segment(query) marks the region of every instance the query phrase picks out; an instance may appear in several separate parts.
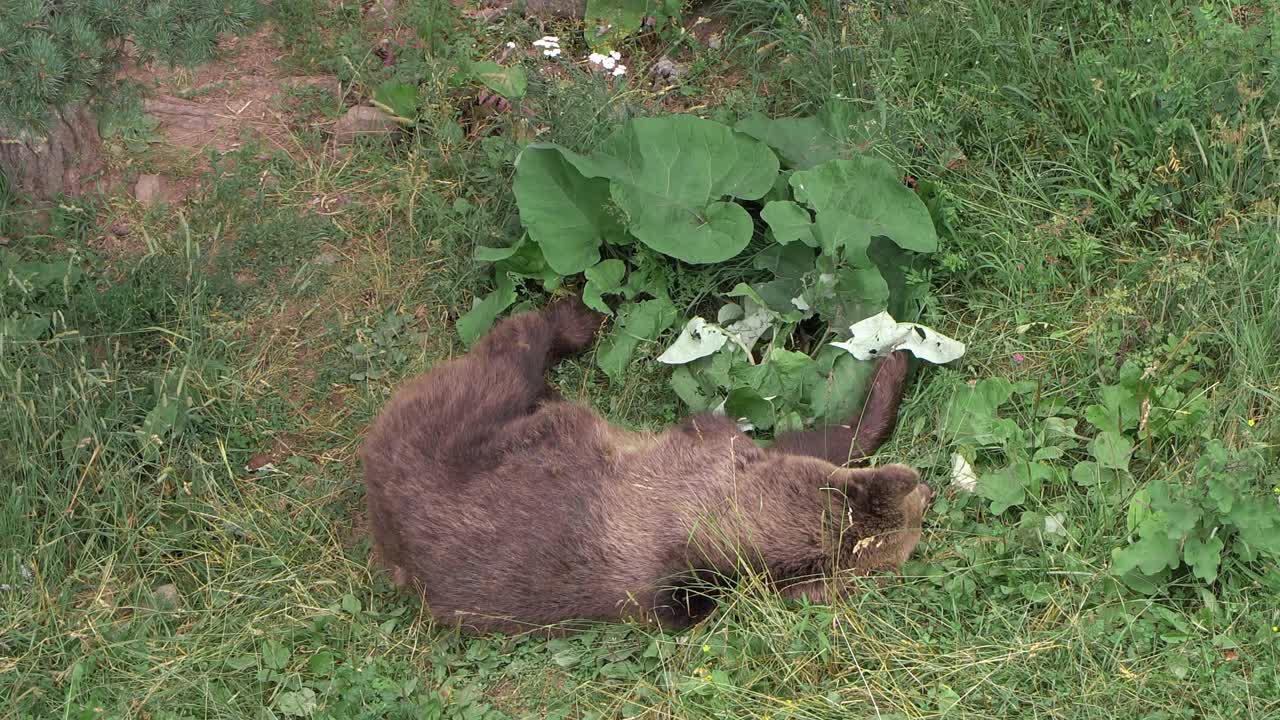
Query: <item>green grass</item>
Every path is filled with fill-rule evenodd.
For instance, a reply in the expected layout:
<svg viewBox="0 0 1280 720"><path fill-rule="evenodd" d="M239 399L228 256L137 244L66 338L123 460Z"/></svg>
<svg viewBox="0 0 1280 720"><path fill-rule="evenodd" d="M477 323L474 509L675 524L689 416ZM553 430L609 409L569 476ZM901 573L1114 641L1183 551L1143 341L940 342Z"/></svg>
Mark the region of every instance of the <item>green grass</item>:
<svg viewBox="0 0 1280 720"><path fill-rule="evenodd" d="M1262 718L1280 716L1280 571L1273 562L1228 559L1212 584L1180 572L1146 595L1111 577L1111 550L1128 544L1130 498L1156 478L1196 488L1195 461L1210 439L1274 455L1280 436L1280 207L1274 4L1037 2L806 3L783 0L735 0L723 8L732 32L719 51L681 40L647 40L630 49L633 83L612 89L578 69L530 77L529 117L499 117L475 126L459 108L472 89L454 75L459 62L543 33L516 19L478 26L428 0L405 9L412 26L431 29L431 41L387 69L371 55L379 36L352 11L296 0L275 5L291 51L288 66L331 69L363 92L389 77L422 81L425 107L412 140L334 155L308 121L333 115L320 98L296 97L298 147L287 155L247 148L210 169L180 215L85 203L57 209L47 230L28 230L9 189L0 187L6 277L14 262L49 262L38 283L4 285L0 317L47 316L53 327L33 341L8 325L0 337L0 455L10 480L0 506L0 689L6 718L380 718L617 717L926 718ZM723 120L757 109L796 115L835 99L883 109L889 132L873 150L943 187L950 215L924 321L969 343L960 369L923 369L885 458L913 463L941 490L955 440L941 431L952 395L974 377L1033 382L1002 413L1028 429L1048 403L1083 412L1128 360L1162 375L1187 367L1202 375L1181 390L1205 404L1195 425L1148 439L1120 484L1103 489L1053 481L999 516L981 498L944 490L907 572L836 607L791 607L749 584L703 626L678 637L608 626L563 640L464 639L436 628L369 563L355 448L365 426L399 381L460 350L451 323L485 287L471 248L510 240L519 231L509 184L518 143L535 137L586 150L627 115L661 112L677 100ZM657 363L639 358L622 387L611 386L587 357L556 369L556 383L621 423L657 429L682 412ZM697 96L661 96L639 75L644 61L669 50L691 65L682 83ZM133 252L107 253L95 242L124 214L132 222ZM1043 518L1061 513L1067 536L1043 533Z"/></svg>

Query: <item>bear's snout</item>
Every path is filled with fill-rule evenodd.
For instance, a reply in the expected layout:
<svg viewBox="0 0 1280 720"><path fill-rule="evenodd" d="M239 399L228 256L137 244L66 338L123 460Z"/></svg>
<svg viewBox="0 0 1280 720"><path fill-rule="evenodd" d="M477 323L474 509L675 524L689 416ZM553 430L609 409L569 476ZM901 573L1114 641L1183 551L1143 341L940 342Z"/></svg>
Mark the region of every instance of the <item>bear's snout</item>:
<svg viewBox="0 0 1280 720"><path fill-rule="evenodd" d="M927 484L922 482L918 484L916 491L922 498L924 506L927 507L931 504L935 494L931 487Z"/></svg>

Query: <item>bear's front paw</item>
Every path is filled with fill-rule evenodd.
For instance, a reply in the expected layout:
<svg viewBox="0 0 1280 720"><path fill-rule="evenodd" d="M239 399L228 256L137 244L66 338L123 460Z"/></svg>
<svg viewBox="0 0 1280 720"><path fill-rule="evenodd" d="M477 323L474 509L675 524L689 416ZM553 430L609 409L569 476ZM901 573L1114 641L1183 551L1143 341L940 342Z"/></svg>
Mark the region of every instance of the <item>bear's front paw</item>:
<svg viewBox="0 0 1280 720"><path fill-rule="evenodd" d="M561 354L577 353L584 350L592 344L605 319L604 315L589 308L583 303L580 297L575 296L555 301L546 309L546 317L554 335L554 349Z"/></svg>

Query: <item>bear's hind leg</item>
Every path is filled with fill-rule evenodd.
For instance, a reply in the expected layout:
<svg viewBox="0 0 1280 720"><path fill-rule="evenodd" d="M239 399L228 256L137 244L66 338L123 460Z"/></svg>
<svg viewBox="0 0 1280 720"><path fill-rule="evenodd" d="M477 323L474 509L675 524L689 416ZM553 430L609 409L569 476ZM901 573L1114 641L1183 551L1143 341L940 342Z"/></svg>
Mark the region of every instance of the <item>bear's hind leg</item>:
<svg viewBox="0 0 1280 720"><path fill-rule="evenodd" d="M834 425L807 431L786 433L779 436L771 449L793 455L805 455L820 458L839 466L862 464L888 439L896 426L898 411L905 389L909 365L905 352L897 351L880 361L862 409L847 425Z"/></svg>

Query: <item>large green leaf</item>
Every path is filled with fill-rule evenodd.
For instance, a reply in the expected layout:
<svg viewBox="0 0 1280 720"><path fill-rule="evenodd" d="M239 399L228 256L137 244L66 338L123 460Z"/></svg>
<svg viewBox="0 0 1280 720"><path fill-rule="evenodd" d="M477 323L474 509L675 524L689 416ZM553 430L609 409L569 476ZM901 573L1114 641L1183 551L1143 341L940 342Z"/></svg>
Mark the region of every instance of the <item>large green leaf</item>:
<svg viewBox="0 0 1280 720"><path fill-rule="evenodd" d="M945 439L961 444L979 446L991 446L1000 445L1015 438L1019 432L1018 425L1010 419L999 416L998 409L1013 396L1014 388L1010 382L1002 378L986 378L971 386L965 386L958 390L948 404L942 434Z"/></svg>
<svg viewBox="0 0 1280 720"><path fill-rule="evenodd" d="M816 359L820 380L813 386L810 404L817 425L850 422L860 409L869 391L877 366L875 362L858 360L849 353L827 344L819 352Z"/></svg>
<svg viewBox="0 0 1280 720"><path fill-rule="evenodd" d="M597 355L597 363L610 379L616 382L620 380L638 346L643 342L653 341L675 321L677 311L668 299L652 299L624 307L619 311L617 322L612 332L601 341Z"/></svg>
<svg viewBox="0 0 1280 720"><path fill-rule="evenodd" d="M872 265L866 253L873 237L886 236L901 248L918 252L934 252L937 248L937 235L928 210L918 196L903 184L891 165L877 158L862 157L854 159L829 161L812 169L794 173L790 180L797 201L807 204L816 211L815 232L825 253L843 248L847 259L856 266L865 267Z"/></svg>
<svg viewBox="0 0 1280 720"><path fill-rule="evenodd" d="M984 473L979 479L977 486L977 494L989 500L992 512L999 516L1011 507L1025 503L1027 496L1027 491L1038 492L1042 482L1052 477L1051 467L1039 462L1015 462L1003 468L990 473Z"/></svg>
<svg viewBox="0 0 1280 720"><path fill-rule="evenodd" d="M911 282L909 278L921 264L921 256L910 251L901 249L891 241L881 237L873 239L867 253L871 261L879 268L882 281L885 282L889 295L887 309L893 317L901 322L912 322L918 320L923 299L929 292L929 283L917 281Z"/></svg>
<svg viewBox="0 0 1280 720"><path fill-rule="evenodd" d="M1116 474L1114 470L1103 467L1093 461L1083 461L1076 464L1071 471L1071 478L1078 485L1086 487L1109 484L1115 480Z"/></svg>
<svg viewBox="0 0 1280 720"><path fill-rule="evenodd" d="M824 382L817 362L804 353L792 351L776 346L769 353L764 362L750 367L750 385L763 396L775 398L780 403L805 403Z"/></svg>
<svg viewBox="0 0 1280 720"><path fill-rule="evenodd" d="M882 120L871 113L860 113L848 103L832 103L811 117L771 119L755 112L737 123L735 129L768 144L780 157L787 168L805 170L827 161L848 156L853 148L868 145L881 134Z"/></svg>
<svg viewBox="0 0 1280 720"><path fill-rule="evenodd" d="M685 404L694 412L699 412L710 409L713 405L708 398L702 384L693 373L688 365L682 365L676 367L673 371L669 381L671 387Z"/></svg>
<svg viewBox="0 0 1280 720"><path fill-rule="evenodd" d="M773 273L777 278L790 279L800 279L814 269L815 253L813 249L801 244L790 244L788 245L772 245L762 251L753 258L752 265L755 269L767 270Z"/></svg>
<svg viewBox="0 0 1280 720"><path fill-rule="evenodd" d="M584 176L609 178L612 198L627 217L627 231L654 250L690 263L718 263L738 255L751 239L753 224L745 208L725 198L757 200L770 190L779 169L777 158L767 146L718 123L687 115L635 119L611 136L590 159L566 155Z"/></svg>
<svg viewBox="0 0 1280 720"><path fill-rule="evenodd" d="M655 0L587 0L583 19L584 31L584 39L593 50L606 50L612 48L641 27L644 17L652 13Z"/></svg>
<svg viewBox="0 0 1280 720"><path fill-rule="evenodd" d="M1100 393L1101 403L1085 407L1084 415L1086 419L1100 431L1122 432L1138 427L1141 413L1141 403L1137 393L1132 389L1123 385L1109 385L1101 388Z"/></svg>
<svg viewBox="0 0 1280 720"><path fill-rule="evenodd" d="M528 241L528 237L522 237L515 245L504 247L495 247L477 246L472 256L479 262L494 263L495 277L500 273L507 273L515 277L539 280L547 291L553 291L561 285L563 280L562 276L550 267L541 249L536 243Z"/></svg>
<svg viewBox="0 0 1280 720"><path fill-rule="evenodd" d="M483 298L475 301L472 308L455 322L460 337L465 345L470 346L492 327L497 317L515 302L517 297L513 280L506 272L498 271L495 280L495 289Z"/></svg>
<svg viewBox="0 0 1280 720"><path fill-rule="evenodd" d="M388 80L384 82L375 89L372 99L379 108L392 115L400 122L410 122L416 118L419 101L416 84Z"/></svg>
<svg viewBox="0 0 1280 720"><path fill-rule="evenodd" d="M1239 533L1236 551L1247 559L1255 559L1260 554L1268 555L1273 558L1280 558L1280 519L1277 515L1273 501L1256 498L1240 499L1228 517Z"/></svg>
<svg viewBox="0 0 1280 720"><path fill-rule="evenodd" d="M1187 539L1183 547L1183 553L1186 564L1190 566L1197 577L1206 582L1211 583L1216 580L1221 560L1221 555L1225 545L1220 537L1212 536L1204 540L1194 536Z"/></svg>
<svg viewBox="0 0 1280 720"><path fill-rule="evenodd" d="M491 61L477 61L471 63L470 70L473 77L494 92L509 100L517 99L523 96L527 89L527 77L523 67L516 65L509 67L503 67Z"/></svg>
<svg viewBox="0 0 1280 720"><path fill-rule="evenodd" d="M1025 487L1012 468L1007 467L1000 470L984 474L979 478L977 489L979 495L989 500L992 512L999 515L1011 507L1021 505L1026 499Z"/></svg>
<svg viewBox="0 0 1280 720"><path fill-rule="evenodd" d="M750 241L753 225L750 216L742 206L732 202L716 202L700 207L694 207L646 191L637 187L612 184L613 196L617 203L629 216L628 228L635 237L661 253L694 264L711 264L730 259L742 251Z"/></svg>
<svg viewBox="0 0 1280 720"><path fill-rule="evenodd" d="M587 282L583 290L583 301L589 307L609 315L614 314L602 297L606 294L620 293L622 289L622 281L626 271L626 266L623 261L615 259L607 259L586 270L585 275Z"/></svg>
<svg viewBox="0 0 1280 720"><path fill-rule="evenodd" d="M752 388L748 387L740 387L732 390L728 395L725 402L724 411L727 416L736 421L745 420L751 423L757 430L767 430L773 427L775 416L773 405Z"/></svg>
<svg viewBox="0 0 1280 720"><path fill-rule="evenodd" d="M1100 467L1117 470L1127 470L1133 449L1133 442L1126 436L1118 432L1109 430L1100 433L1090 442L1089 447L1090 454L1096 459Z"/></svg>
<svg viewBox="0 0 1280 720"><path fill-rule="evenodd" d="M17 340L35 340L44 335L51 325L50 318L41 315L29 314L20 315L15 313L8 317L0 317L0 339Z"/></svg>
<svg viewBox="0 0 1280 720"><path fill-rule="evenodd" d="M845 328L885 310L890 296L889 288L877 266L859 267L837 262L827 255L819 256L816 266L821 276L812 294L812 305L832 327Z"/></svg>
<svg viewBox="0 0 1280 720"><path fill-rule="evenodd" d="M799 240L810 246L817 245L812 233L812 221L808 210L791 201L769 201L762 210L761 217L768 225L778 243L786 244Z"/></svg>
<svg viewBox="0 0 1280 720"><path fill-rule="evenodd" d="M1176 568L1180 563L1177 541L1158 535L1143 538L1127 547L1112 549L1113 569L1116 574L1124 574L1136 569L1149 576L1169 568Z"/></svg>
<svg viewBox="0 0 1280 720"><path fill-rule="evenodd" d="M574 166L578 157L554 145L531 145L523 150L517 160L514 190L521 219L531 237L541 248L548 264L561 275L573 275L595 265L600 259L599 248L606 239L620 235L622 231L616 220L608 213L609 185L605 179L586 177Z"/></svg>

